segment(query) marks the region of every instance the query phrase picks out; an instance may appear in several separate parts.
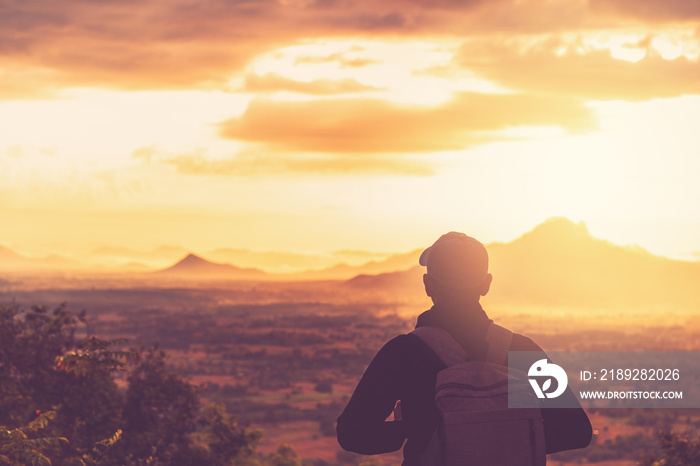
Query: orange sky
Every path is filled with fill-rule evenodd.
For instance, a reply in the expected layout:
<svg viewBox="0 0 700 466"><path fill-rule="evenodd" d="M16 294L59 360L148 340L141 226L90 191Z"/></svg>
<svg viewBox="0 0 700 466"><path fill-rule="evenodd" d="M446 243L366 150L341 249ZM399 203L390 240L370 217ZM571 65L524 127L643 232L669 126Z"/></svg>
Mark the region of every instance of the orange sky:
<svg viewBox="0 0 700 466"><path fill-rule="evenodd" d="M674 257L700 258L700 67L700 5L693 0L464 0L250 0L84 2L79 0L18 2L0 0L0 244L28 254L76 254L104 245L146 248L174 244L193 250L233 247L267 250L316 252L343 249L406 251L429 243L446 230L463 230L486 241L513 239L552 215L585 221L594 235Z"/></svg>

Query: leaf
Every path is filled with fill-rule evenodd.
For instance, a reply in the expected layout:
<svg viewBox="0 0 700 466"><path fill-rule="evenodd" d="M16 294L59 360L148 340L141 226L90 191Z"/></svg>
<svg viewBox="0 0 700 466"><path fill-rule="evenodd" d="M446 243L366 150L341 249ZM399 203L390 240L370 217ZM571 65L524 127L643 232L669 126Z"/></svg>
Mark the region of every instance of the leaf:
<svg viewBox="0 0 700 466"><path fill-rule="evenodd" d="M542 391L545 392L547 392L551 385L552 379L547 379L544 383L542 387Z"/></svg>

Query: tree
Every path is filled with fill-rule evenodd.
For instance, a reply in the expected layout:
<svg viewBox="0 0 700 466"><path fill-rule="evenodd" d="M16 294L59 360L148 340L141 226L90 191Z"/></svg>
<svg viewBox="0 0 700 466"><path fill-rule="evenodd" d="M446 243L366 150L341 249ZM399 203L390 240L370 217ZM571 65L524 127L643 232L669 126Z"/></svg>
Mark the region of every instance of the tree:
<svg viewBox="0 0 700 466"><path fill-rule="evenodd" d="M118 430L120 410L120 396L112 376L114 371L126 364L127 353L114 352L107 349L112 343L93 338L81 341L74 338L78 325L85 322L85 311L75 316L62 304L50 312L45 307L35 306L25 312L17 306L0 306L0 423L10 429L21 429L24 425L31 426L36 413L52 412L51 423L41 424L48 438L66 438L67 444L47 450L56 461L67 463L71 458L79 460L93 449L97 443L113 437Z"/></svg>
<svg viewBox="0 0 700 466"><path fill-rule="evenodd" d="M69 442L64 438L56 438L38 437L38 432L46 427L49 421L53 419L56 413L53 410L45 413L40 413L38 417L25 426L9 430L4 426L0 426L0 464L6 464L12 466L39 465L43 466L52 464L49 458L43 454L43 451L49 448L56 447Z"/></svg>
<svg viewBox="0 0 700 466"><path fill-rule="evenodd" d="M277 451L269 455L265 464L267 466L302 466L302 462L293 449L287 444L283 444L278 447Z"/></svg>
<svg viewBox="0 0 700 466"><path fill-rule="evenodd" d="M189 435L196 429L196 419L198 411L198 400L196 388L178 375L170 372L166 369L164 352L153 347L141 353L139 364L132 370L127 379L128 385L123 408L124 434L122 449L136 458L147 458L151 456L158 459L159 464L176 464L176 459L192 456L192 442Z"/></svg>
<svg viewBox="0 0 700 466"><path fill-rule="evenodd" d="M69 351L76 349L74 335L77 318L71 314L61 305L49 314L46 308L38 306L32 307L28 312L22 312L17 305L0 306L0 396L0 424L17 427L27 424L38 409L46 411L56 402L57 381L62 375L54 366L55 358Z"/></svg>
<svg viewBox="0 0 700 466"><path fill-rule="evenodd" d="M227 416L222 405L212 403L205 406L201 411L200 422L202 426L202 437L208 448L211 466L224 466L232 464L240 464L252 459L258 444L262 436L262 431L239 427L234 419Z"/></svg>
<svg viewBox="0 0 700 466"><path fill-rule="evenodd" d="M38 305L24 311L15 305L0 307L0 427L0 465L115 466L169 465L210 466L237 464L254 466L260 463L254 458L262 432L238 426L235 420L227 416L221 406L208 406L199 410L199 390L182 376L167 370L164 353L155 347L136 351L124 348L126 340L104 340L91 336L75 338L80 326L87 325L85 311L74 316L63 303L51 312ZM126 391L117 388L115 373L128 370Z"/></svg>

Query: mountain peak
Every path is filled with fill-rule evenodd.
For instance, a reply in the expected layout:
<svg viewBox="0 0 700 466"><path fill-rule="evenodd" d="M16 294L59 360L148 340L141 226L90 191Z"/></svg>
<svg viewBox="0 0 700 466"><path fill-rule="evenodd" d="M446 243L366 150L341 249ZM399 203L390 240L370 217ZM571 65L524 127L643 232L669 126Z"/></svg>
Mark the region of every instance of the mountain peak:
<svg viewBox="0 0 700 466"><path fill-rule="evenodd" d="M577 223L569 219L562 217L555 217L547 220L537 226L514 241L514 243L524 245L529 248L533 248L537 250L543 249L543 250L577 244L579 245L602 241L593 237L590 233L585 223L581 221Z"/></svg>
<svg viewBox="0 0 700 466"><path fill-rule="evenodd" d="M235 267L227 264L221 264L209 261L193 253L188 253L185 257L178 261L167 270L173 270L183 272L192 272L207 271L231 269L235 269Z"/></svg>
<svg viewBox="0 0 700 466"><path fill-rule="evenodd" d="M0 259L7 260L18 260L25 259L23 256L17 253L11 249L7 247L0 245Z"/></svg>
<svg viewBox="0 0 700 466"><path fill-rule="evenodd" d="M210 262L205 259L193 253L188 253L184 258L177 262L180 264L200 264Z"/></svg>
<svg viewBox="0 0 700 466"><path fill-rule="evenodd" d="M193 275L202 276L218 276L232 278L259 278L265 276L265 273L257 269L245 269L234 266L230 264L212 262L193 253L188 253L185 257L170 267L159 271L156 273Z"/></svg>
<svg viewBox="0 0 700 466"><path fill-rule="evenodd" d="M577 223L565 217L553 217L546 220L531 230L530 234L551 235L553 234L567 236L591 236L585 222L581 221Z"/></svg>

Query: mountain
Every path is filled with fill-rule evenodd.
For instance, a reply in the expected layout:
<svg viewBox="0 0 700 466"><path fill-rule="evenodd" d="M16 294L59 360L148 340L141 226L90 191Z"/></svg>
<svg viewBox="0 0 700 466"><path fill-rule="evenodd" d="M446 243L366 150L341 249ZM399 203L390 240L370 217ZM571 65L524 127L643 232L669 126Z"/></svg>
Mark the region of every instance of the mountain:
<svg viewBox="0 0 700 466"><path fill-rule="evenodd" d="M106 265L118 266L133 262L145 263L149 266L162 267L167 264L171 263L188 252L187 250L181 247L173 246L161 246L157 248L145 251L116 246L102 246L91 250L87 255L87 259L91 262L96 261Z"/></svg>
<svg viewBox="0 0 700 466"><path fill-rule="evenodd" d="M297 253L291 253L272 251L252 251L247 249L237 248L219 248L205 253L206 256L214 260L225 263L234 263L244 267L256 267L270 272L279 273L292 273L310 269L323 267L338 261L331 257L320 255Z"/></svg>
<svg viewBox="0 0 700 466"><path fill-rule="evenodd" d="M407 270L383 273L375 275L363 274L354 277L344 282L347 286L358 289L369 290L395 289L400 288L410 290L416 290L421 294L423 293L422 282L422 277L425 272L424 268L420 266L415 266Z"/></svg>
<svg viewBox="0 0 700 466"><path fill-rule="evenodd" d="M306 279L347 279L359 275L366 275L388 273L405 270L417 264L422 249L418 249L405 253L397 254L380 261L370 261L364 264L354 266L345 264L341 264L320 270L304 272L295 275L296 277Z"/></svg>
<svg viewBox="0 0 700 466"><path fill-rule="evenodd" d="M173 265L165 269L153 272L160 275L177 276L196 278L209 278L244 279L260 279L268 277L268 274L258 269L246 268L241 268L228 264L212 262L191 253Z"/></svg>
<svg viewBox="0 0 700 466"><path fill-rule="evenodd" d="M568 307L643 309L667 309L697 311L700 301L700 262L684 262L653 255L638 247L619 246L592 236L584 223L575 223L565 218L553 218L537 226L531 231L508 243L494 243L486 245L490 259L490 271L494 277L489 296L490 301L517 305L550 305L564 308ZM368 289L385 288L406 293L423 286L416 277L426 269L419 267L399 274L382 274L371 277L358 277L347 282L351 286L361 286Z"/></svg>
<svg viewBox="0 0 700 466"><path fill-rule="evenodd" d="M560 305L583 303L592 306L599 304L665 308L676 306L690 309L696 307L700 301L700 263L680 261L653 255L641 248L620 246L593 237L583 223L577 224L562 218L555 218L545 222L509 244L491 244L488 248L491 259L491 272L495 276L491 292L506 299L535 302L548 302Z"/></svg>
<svg viewBox="0 0 700 466"><path fill-rule="evenodd" d="M138 261L134 261L123 264L116 267L116 270L124 272L148 272L154 270L149 266Z"/></svg>
<svg viewBox="0 0 700 466"><path fill-rule="evenodd" d="M55 254L43 257L29 257L18 253L4 246L0 246L0 270L12 271L16 271L20 270L24 271L57 270L80 267L80 263Z"/></svg>
<svg viewBox="0 0 700 466"><path fill-rule="evenodd" d="M0 267L6 264L8 265L16 263L20 263L29 259L19 254L8 248L0 245Z"/></svg>
<svg viewBox="0 0 700 466"><path fill-rule="evenodd" d="M364 251L344 250L323 254L301 253L270 251L255 251L238 248L220 248L205 253L206 257L219 262L236 264L243 267L255 267L272 273L285 274L300 274L300 276L290 277L294 279L305 278L349 278L360 273L377 273L405 268L410 265L406 262L393 265L392 261L401 261L400 257L393 260L391 254ZM386 261L387 266L374 269L364 269L362 264L378 264Z"/></svg>

